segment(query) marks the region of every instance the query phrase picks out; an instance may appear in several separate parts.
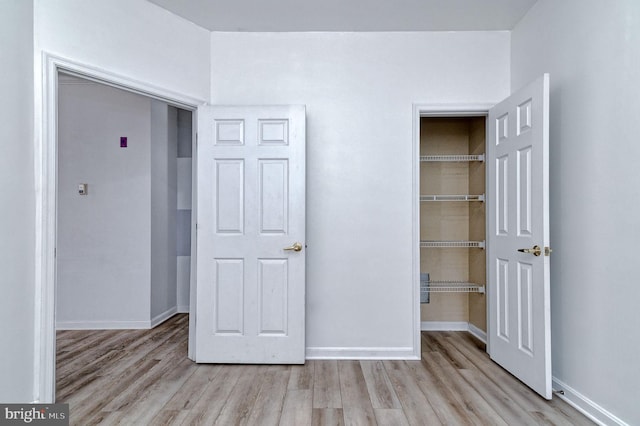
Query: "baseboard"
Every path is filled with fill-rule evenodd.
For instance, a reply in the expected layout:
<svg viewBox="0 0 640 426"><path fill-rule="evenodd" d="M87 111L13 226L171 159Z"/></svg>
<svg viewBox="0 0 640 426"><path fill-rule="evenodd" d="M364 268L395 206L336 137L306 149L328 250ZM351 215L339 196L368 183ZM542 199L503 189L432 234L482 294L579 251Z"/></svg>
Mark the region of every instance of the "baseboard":
<svg viewBox="0 0 640 426"><path fill-rule="evenodd" d="M486 344L487 340L486 332L471 323L462 321L457 322L437 321L423 321L421 324L421 331L466 331L468 332L481 341Z"/></svg>
<svg viewBox="0 0 640 426"><path fill-rule="evenodd" d="M189 313L190 308L189 305L179 305L178 304L176 313Z"/></svg>
<svg viewBox="0 0 640 426"><path fill-rule="evenodd" d="M158 315L149 321L66 321L56 321L56 330L97 330L120 329L150 329L155 327L170 318L178 312L177 307L173 307L168 310Z"/></svg>
<svg viewBox="0 0 640 426"><path fill-rule="evenodd" d="M316 359L357 360L361 360L365 359L374 360L388 360L392 359L403 360L417 360L421 358L415 356L413 347L379 347L375 348L365 347L306 347L306 359L311 360Z"/></svg>
<svg viewBox="0 0 640 426"><path fill-rule="evenodd" d="M119 329L151 329L151 321L56 321L56 330L96 330Z"/></svg>
<svg viewBox="0 0 640 426"><path fill-rule="evenodd" d="M555 377L552 377L552 386L554 391L554 395L562 399L596 423L603 426L615 425L624 426L629 426L628 424L579 392ZM562 390L562 393L557 392Z"/></svg>
<svg viewBox="0 0 640 426"><path fill-rule="evenodd" d="M469 323L464 321L422 321L421 324L421 331L469 331Z"/></svg>
<svg viewBox="0 0 640 426"><path fill-rule="evenodd" d="M471 334L483 343L486 344L487 342L487 337L486 332L469 322L468 326L468 330L470 334Z"/></svg>
<svg viewBox="0 0 640 426"><path fill-rule="evenodd" d="M150 326L150 328L153 328L165 321L177 313L177 309L175 306L158 315L151 319Z"/></svg>

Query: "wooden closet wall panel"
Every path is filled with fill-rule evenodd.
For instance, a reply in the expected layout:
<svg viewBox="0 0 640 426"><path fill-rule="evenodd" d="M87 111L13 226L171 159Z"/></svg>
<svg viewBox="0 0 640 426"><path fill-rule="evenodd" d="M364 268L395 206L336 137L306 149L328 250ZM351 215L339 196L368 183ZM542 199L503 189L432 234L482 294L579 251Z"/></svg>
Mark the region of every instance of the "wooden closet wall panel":
<svg viewBox="0 0 640 426"><path fill-rule="evenodd" d="M469 202L422 202L420 210L421 223L420 240L469 240ZM420 155L468 154L469 146L469 120L456 118L427 118L421 120L421 138ZM421 163L420 192L423 195L449 195L469 193L469 163ZM421 248L421 271L430 273L431 280L469 281L469 249L445 248ZM467 293L430 293L430 303L421 305L421 321L455 321L465 322L469 321L469 298Z"/></svg>
<svg viewBox="0 0 640 426"><path fill-rule="evenodd" d="M485 203L469 203L469 240L486 240L486 224ZM469 118L469 154L476 155L485 153L486 132L485 117ZM486 250L469 250L469 281L486 286ZM486 332L486 294L469 293L469 322ZM469 166L469 194L481 194L486 192L485 179L485 162L471 162Z"/></svg>

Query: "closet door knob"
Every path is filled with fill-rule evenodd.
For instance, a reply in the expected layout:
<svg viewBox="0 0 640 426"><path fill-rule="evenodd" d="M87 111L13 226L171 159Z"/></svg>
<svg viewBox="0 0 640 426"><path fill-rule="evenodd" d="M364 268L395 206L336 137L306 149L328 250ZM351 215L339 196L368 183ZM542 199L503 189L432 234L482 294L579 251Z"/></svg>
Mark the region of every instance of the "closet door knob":
<svg viewBox="0 0 640 426"><path fill-rule="evenodd" d="M294 251L298 252L302 250L302 244L298 242L295 242L294 244L288 247L283 248L283 250L287 250Z"/></svg>
<svg viewBox="0 0 640 426"><path fill-rule="evenodd" d="M520 249L518 249L518 252L533 254L535 256L540 256L542 253L542 249L537 245L536 245L532 247L534 248Z"/></svg>

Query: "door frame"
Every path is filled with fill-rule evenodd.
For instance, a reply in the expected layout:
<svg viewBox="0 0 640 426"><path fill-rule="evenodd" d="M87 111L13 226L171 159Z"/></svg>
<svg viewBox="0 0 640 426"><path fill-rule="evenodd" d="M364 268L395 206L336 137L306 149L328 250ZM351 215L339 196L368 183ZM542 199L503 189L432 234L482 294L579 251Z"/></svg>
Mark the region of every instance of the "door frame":
<svg viewBox="0 0 640 426"><path fill-rule="evenodd" d="M413 201L412 218L412 239L413 291L414 341L415 354L419 359L421 355L421 339L420 286L420 171L420 118L425 117L488 117L489 110L500 101L492 103L468 103L438 104L413 104L413 156L412 187ZM487 352L490 353L490 342L487 338ZM487 302L486 311L487 319L489 314L489 305ZM485 222L489 219L485 217Z"/></svg>
<svg viewBox="0 0 640 426"><path fill-rule="evenodd" d="M55 401L56 330L55 323L55 311L57 219L57 181L58 167L57 163L58 141L57 127L58 105L58 73L61 72L162 101L179 108L192 111L194 135L197 128L197 106L205 103L204 100L177 93L165 88L154 86L102 68L60 57L44 51L41 59L42 75L35 74L36 93L34 158L35 158L36 209L35 238L36 236L34 314L34 402L51 403ZM195 220L197 216L195 195L192 199L192 219L191 232L192 240L190 305L193 307L195 278ZM192 194L196 193L195 179L196 167L192 168ZM195 165L197 153L195 137L193 137L193 161ZM189 355L191 355L191 339L189 339ZM190 317L189 334L193 329Z"/></svg>

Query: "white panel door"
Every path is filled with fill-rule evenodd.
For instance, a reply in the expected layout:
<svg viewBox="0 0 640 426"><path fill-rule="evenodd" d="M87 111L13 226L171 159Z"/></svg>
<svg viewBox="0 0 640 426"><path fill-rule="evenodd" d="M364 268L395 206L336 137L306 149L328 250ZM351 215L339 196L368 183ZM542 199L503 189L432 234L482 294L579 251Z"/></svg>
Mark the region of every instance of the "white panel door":
<svg viewBox="0 0 640 426"><path fill-rule="evenodd" d="M489 137L487 150L488 188L494 194L488 202L488 263L489 277L488 290L489 340L488 350L492 359L509 371L545 398L551 399L550 298L549 257L545 250L549 245L548 139L549 75L545 75L494 107L489 111Z"/></svg>
<svg viewBox="0 0 640 426"><path fill-rule="evenodd" d="M305 110L303 106L218 107L206 106L198 109L197 190L197 266L195 360L201 363L279 363L284 364L305 363Z"/></svg>

